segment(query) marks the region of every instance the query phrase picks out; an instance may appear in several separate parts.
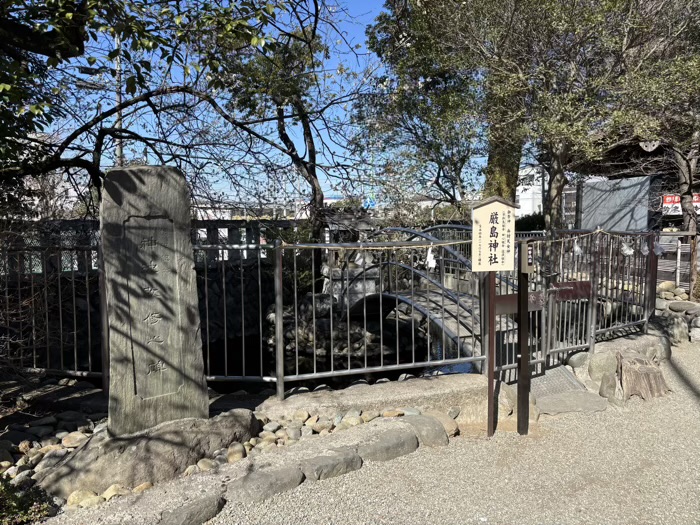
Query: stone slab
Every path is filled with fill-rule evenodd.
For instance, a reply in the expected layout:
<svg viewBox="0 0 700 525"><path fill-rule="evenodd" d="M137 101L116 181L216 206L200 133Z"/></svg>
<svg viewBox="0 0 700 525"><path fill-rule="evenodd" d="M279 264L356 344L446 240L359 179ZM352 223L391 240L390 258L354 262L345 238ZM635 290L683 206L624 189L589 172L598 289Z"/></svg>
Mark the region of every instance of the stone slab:
<svg viewBox="0 0 700 525"><path fill-rule="evenodd" d="M596 394L590 392L572 391L538 398L537 405L541 414L545 414L554 415L563 413L578 412L582 412L587 413L605 411L608 405L607 399L603 398Z"/></svg>
<svg viewBox="0 0 700 525"><path fill-rule="evenodd" d="M548 369L545 374L531 378L531 393L537 401L541 397L571 391L585 391L585 388L571 371L564 366L560 366ZM517 395L517 385L509 385L514 391ZM514 403L514 410L518 406Z"/></svg>
<svg viewBox="0 0 700 525"><path fill-rule="evenodd" d="M408 406L417 408L424 412L430 410L446 412L453 406L460 406L458 422L479 423L487 420L487 380L485 376L477 374L454 374L412 379L408 381L396 381L366 385L358 385L343 390L314 392L298 394L281 401L273 397L269 398L259 405L258 410L274 421L290 416L299 410L305 410L312 414L317 414L323 417L332 418L338 413L346 413L351 410L374 411L381 412L388 408L404 407ZM502 412L510 414L510 406Z"/></svg>
<svg viewBox="0 0 700 525"><path fill-rule="evenodd" d="M172 167L133 167L109 171L106 176L101 211L101 233L104 267L104 284L107 318L110 373L109 428L116 435L130 434L164 422L185 418L204 418L208 416L208 400L203 364L195 271L191 241L189 194L184 176Z"/></svg>
<svg viewBox="0 0 700 525"><path fill-rule="evenodd" d="M668 309L674 312L682 313L697 306L698 304L687 301L673 301L668 304Z"/></svg>
<svg viewBox="0 0 700 525"><path fill-rule="evenodd" d="M418 448L419 444L418 438L412 430L407 429L395 428L379 433L358 444L357 450L363 461L389 461L401 456L409 454L413 452Z"/></svg>
<svg viewBox="0 0 700 525"><path fill-rule="evenodd" d="M339 476L362 468L362 459L353 449L349 448L331 450L328 454L321 455L302 461L300 465L302 471L307 481L317 481Z"/></svg>
<svg viewBox="0 0 700 525"><path fill-rule="evenodd" d="M167 510L162 513L161 518L157 525L200 525L213 518L221 511L226 502L222 494L218 493L212 494L199 494L176 508Z"/></svg>
<svg viewBox="0 0 700 525"><path fill-rule="evenodd" d="M229 484L226 495L226 500L230 502L258 502L269 498L276 494L290 490L300 485L304 480L304 473L296 466L289 466L274 469L252 472L243 477L236 480Z"/></svg>

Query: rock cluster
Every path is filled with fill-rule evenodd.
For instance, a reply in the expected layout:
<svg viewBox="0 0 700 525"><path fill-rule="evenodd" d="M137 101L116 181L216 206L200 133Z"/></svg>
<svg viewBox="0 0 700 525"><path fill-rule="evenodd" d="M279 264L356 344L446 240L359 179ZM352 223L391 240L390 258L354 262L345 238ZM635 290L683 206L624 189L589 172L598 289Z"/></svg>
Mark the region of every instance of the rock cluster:
<svg viewBox="0 0 700 525"><path fill-rule="evenodd" d="M55 466L69 454L87 442L91 435L106 430L106 413L86 414L75 411L66 411L56 414L37 418L24 425L15 424L9 425L7 431L0 435L0 475L10 480L10 484L21 490L30 489L36 482L36 475ZM63 503L59 498L57 503Z"/></svg>
<svg viewBox="0 0 700 525"><path fill-rule="evenodd" d="M673 281L664 281L658 284L656 291L657 298L666 301L686 301L690 298L685 289L676 286Z"/></svg>
<svg viewBox="0 0 700 525"><path fill-rule="evenodd" d="M689 340L693 342L700 341L700 304L688 301L689 296L683 289L675 287L675 283L671 281L664 281L657 286L657 297L655 301L655 308L656 322L666 334L674 345Z"/></svg>
<svg viewBox="0 0 700 525"><path fill-rule="evenodd" d="M391 408L379 411L373 410L351 410L344 413L338 413L333 417L322 416L318 414L311 414L305 410L298 410L284 418L271 420L261 413L256 414L262 425L262 431L256 436L242 443L234 442L227 448L214 451L211 458L202 458L195 464L189 465L182 475L186 477L201 472L216 470L222 465L237 462L246 457L251 457L286 446L291 446L306 438L327 436L382 418L392 419L407 416L421 416L421 410L411 407ZM446 435L450 437L456 436L459 432L458 424L450 415L430 410L427 415L439 421ZM459 409L452 412L456 417L459 413Z"/></svg>
<svg viewBox="0 0 700 525"><path fill-rule="evenodd" d="M383 322L368 320L347 321L341 318L347 312L347 308L340 305L328 294L315 294L313 301L309 298L302 300L298 308L286 307L283 318L283 330L286 370L305 373L315 370L314 365L330 367L330 357L332 353L334 369L355 368L367 366L391 363L396 363L398 347L400 363L413 359L420 360L427 358L428 341L420 320L412 320L406 314L400 314L398 319L388 319ZM271 328L267 338L269 353L274 353L276 338ZM273 313L268 313L268 320L273 328Z"/></svg>
<svg viewBox="0 0 700 525"><path fill-rule="evenodd" d="M663 378L659 363L669 358L671 354L669 341L665 336L641 335L596 344L596 351L592 354L585 351L568 356L567 363L579 380L591 391L606 399L615 406L621 406L633 395L638 395L644 399L665 395L668 391ZM634 381L630 381L630 377L634 377Z"/></svg>

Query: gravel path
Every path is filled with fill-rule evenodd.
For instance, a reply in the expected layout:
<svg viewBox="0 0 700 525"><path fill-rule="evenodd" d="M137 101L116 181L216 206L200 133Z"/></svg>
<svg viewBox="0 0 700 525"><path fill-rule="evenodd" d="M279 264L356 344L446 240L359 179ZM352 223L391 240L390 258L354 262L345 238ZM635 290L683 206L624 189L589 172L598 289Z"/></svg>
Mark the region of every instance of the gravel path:
<svg viewBox="0 0 700 525"><path fill-rule="evenodd" d="M458 438L442 449L420 448L417 452L386 463L367 464L360 470L341 477L316 483L304 483L299 488L255 505L228 504L208 525L419 524L615 524L700 524L700 346L689 344L675 348L672 362L663 365L664 374L673 394L647 403L634 399L622 410L612 408L592 415L570 414L554 417L543 416L537 433L525 438L502 432L490 440L483 438Z"/></svg>

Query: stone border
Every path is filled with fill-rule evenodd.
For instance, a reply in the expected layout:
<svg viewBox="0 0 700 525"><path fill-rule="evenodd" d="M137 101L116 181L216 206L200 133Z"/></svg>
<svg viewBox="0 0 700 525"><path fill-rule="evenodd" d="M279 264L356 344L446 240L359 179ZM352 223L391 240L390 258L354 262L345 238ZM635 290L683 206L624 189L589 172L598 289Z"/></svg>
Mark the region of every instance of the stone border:
<svg viewBox="0 0 700 525"><path fill-rule="evenodd" d="M392 417L377 417L368 423L337 430L323 439L317 434L290 445L264 447L259 453L237 459L231 464L220 464L205 472L184 475L175 480L157 485L142 495L136 496L127 488L121 495L115 486L107 490L117 491L105 505L106 498L83 491L83 501L71 501L73 505L48 523L57 520L61 523L83 523L98 515L109 518L104 523L121 523L118 517L125 512L134 517L143 516L143 523L154 523L162 525L199 525L215 517L227 502L236 503L259 502L297 487L303 483L312 483L347 474L360 469L368 462L388 461L412 453L420 447L442 447L449 443L448 433L456 434L456 422L446 414L434 415L421 414ZM134 524L142 523L135 518Z"/></svg>
<svg viewBox="0 0 700 525"><path fill-rule="evenodd" d="M363 433L357 424L342 434L334 434L317 444L311 439L313 453L305 457L302 450L301 457L268 466L264 466L228 483L221 497L227 502L247 503L264 501L277 494L291 490L305 483L311 483L347 474L360 469L368 462L389 461L411 453L421 447L435 447L446 446L450 440L441 420L429 415L407 415L374 418L372 423L366 425ZM187 514L190 525L198 525L212 518L214 509L218 507L218 499L211 495L202 495L171 514ZM179 520L172 521L168 512L159 523L169 525L186 523ZM201 514L199 519L194 519L192 510L206 508L206 512ZM268 454L258 456L262 461ZM366 434L352 437L353 433ZM358 417L350 414L349 418ZM304 447L301 443L296 447Z"/></svg>

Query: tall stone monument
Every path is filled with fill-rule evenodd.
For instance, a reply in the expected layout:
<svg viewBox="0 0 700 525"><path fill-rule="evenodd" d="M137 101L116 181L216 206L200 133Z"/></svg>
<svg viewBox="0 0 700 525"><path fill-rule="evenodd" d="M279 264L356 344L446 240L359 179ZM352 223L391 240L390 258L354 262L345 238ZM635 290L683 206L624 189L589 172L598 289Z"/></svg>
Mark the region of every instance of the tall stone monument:
<svg viewBox="0 0 700 525"><path fill-rule="evenodd" d="M196 282L190 233L190 204L184 175L172 167L133 167L110 171L106 177L101 208L101 236L104 271L104 286L109 364L109 430L116 435L132 433L166 421L189 417L208 418L208 398L203 366Z"/></svg>

